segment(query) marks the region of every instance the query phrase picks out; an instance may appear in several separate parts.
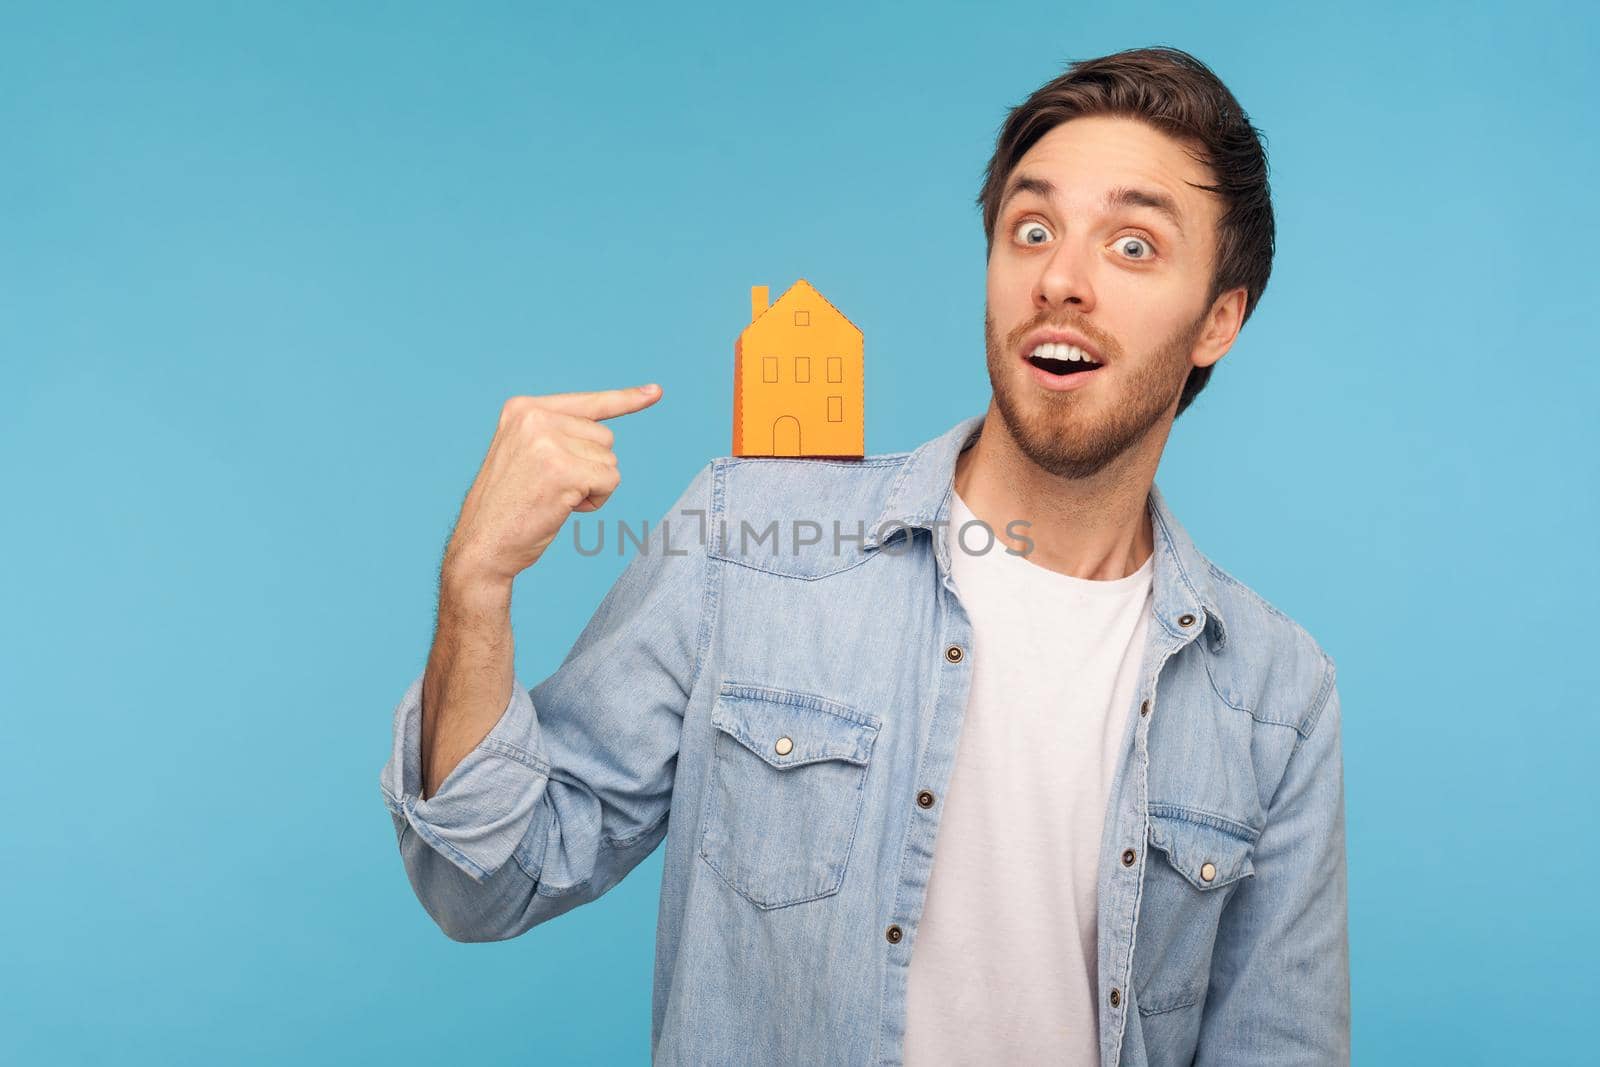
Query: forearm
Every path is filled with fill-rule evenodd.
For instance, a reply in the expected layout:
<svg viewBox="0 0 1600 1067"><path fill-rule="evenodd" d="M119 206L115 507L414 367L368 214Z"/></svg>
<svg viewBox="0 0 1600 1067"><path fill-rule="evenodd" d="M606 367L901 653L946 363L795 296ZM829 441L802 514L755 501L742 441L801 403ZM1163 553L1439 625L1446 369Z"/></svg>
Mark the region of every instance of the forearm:
<svg viewBox="0 0 1600 1067"><path fill-rule="evenodd" d="M513 637L510 619L511 582L469 577L447 566L442 572L437 626L424 677L422 699L421 750L424 800L432 797L461 760L487 736L506 708L515 682Z"/></svg>

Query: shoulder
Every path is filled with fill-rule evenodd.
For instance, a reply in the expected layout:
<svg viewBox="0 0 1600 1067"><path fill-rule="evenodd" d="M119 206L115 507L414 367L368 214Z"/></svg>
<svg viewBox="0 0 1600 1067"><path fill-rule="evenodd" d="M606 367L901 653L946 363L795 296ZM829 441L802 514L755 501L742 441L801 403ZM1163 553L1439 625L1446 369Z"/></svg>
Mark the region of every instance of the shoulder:
<svg viewBox="0 0 1600 1067"><path fill-rule="evenodd" d="M782 576L813 579L847 570L868 559L862 540L878 524L911 452L870 454L859 459L719 456L705 467L707 508L714 526L709 551L714 558Z"/></svg>
<svg viewBox="0 0 1600 1067"><path fill-rule="evenodd" d="M859 459L832 459L797 457L717 457L707 466L715 511L732 517L802 519L825 521L874 517L882 508L896 479L913 453L907 452L869 454Z"/></svg>
<svg viewBox="0 0 1600 1067"><path fill-rule="evenodd" d="M1336 683L1335 661L1304 625L1227 571L1206 558L1207 576L1228 634L1222 652L1208 657L1207 666L1219 695L1231 705L1252 715L1258 722L1279 724L1296 730L1303 738L1310 735L1315 729Z"/></svg>

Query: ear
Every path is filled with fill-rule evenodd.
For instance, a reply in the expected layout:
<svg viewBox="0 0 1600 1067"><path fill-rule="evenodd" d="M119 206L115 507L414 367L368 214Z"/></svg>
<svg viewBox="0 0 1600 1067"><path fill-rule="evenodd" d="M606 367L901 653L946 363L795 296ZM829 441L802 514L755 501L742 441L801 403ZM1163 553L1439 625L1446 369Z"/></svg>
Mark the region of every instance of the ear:
<svg viewBox="0 0 1600 1067"><path fill-rule="evenodd" d="M1199 337L1196 341L1191 360L1194 367L1208 367L1221 359L1231 347L1242 325L1247 294L1245 287L1237 287L1218 296L1207 315Z"/></svg>

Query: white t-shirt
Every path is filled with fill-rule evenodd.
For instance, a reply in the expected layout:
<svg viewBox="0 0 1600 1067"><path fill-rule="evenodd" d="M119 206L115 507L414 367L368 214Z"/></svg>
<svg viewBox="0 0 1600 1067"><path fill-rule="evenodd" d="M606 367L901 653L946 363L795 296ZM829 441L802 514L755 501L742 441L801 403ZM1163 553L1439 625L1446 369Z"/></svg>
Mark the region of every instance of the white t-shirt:
<svg viewBox="0 0 1600 1067"><path fill-rule="evenodd" d="M905 1060L909 1067L949 1064L1043 1063L1098 1064L1097 909L1098 860L1106 806L1135 688L1151 609L1153 556L1131 575L1115 580L1087 580L1052 571L1007 550L978 524L960 533L975 516L954 493L947 535L954 583L972 624L971 688L952 774L944 796L928 890L909 965Z"/></svg>

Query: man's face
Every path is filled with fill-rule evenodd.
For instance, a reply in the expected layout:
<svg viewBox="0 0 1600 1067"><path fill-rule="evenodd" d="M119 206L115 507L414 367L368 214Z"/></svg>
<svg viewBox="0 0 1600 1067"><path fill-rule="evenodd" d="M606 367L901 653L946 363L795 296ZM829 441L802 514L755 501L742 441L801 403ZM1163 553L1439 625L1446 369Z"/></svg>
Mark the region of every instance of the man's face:
<svg viewBox="0 0 1600 1067"><path fill-rule="evenodd" d="M988 367L997 407L1013 438L1028 458L1056 476L1090 477L1157 427L1164 437L1189 370L1221 358L1237 329L1208 330L1210 288L1220 212L1214 195L1191 186L1216 180L1177 141L1138 121L1096 115L1059 124L1028 150L1008 177L988 262L985 328ZM1036 352L1035 337L1048 328L1071 334L1102 366L1060 375L1052 372L1086 365L1082 363L1048 363Z"/></svg>

